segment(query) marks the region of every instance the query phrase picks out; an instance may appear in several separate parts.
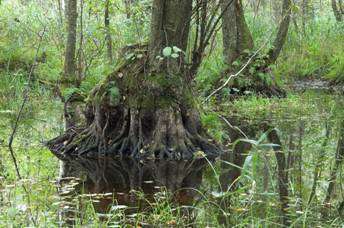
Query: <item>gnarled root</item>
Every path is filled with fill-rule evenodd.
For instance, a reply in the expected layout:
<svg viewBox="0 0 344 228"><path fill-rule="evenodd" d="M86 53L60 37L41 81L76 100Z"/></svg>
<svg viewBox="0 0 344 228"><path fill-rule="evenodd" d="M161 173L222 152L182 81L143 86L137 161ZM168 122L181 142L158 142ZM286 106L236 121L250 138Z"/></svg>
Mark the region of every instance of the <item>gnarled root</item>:
<svg viewBox="0 0 344 228"><path fill-rule="evenodd" d="M163 87L153 80L161 80L161 75L154 75L145 72L145 61L140 59L121 68L109 76L105 82L92 91L85 111L86 125L81 129L70 129L63 135L50 141L48 145L55 155L62 159L67 156L84 156L95 157L111 155L128 156L137 158L166 159L178 160L192 158L196 152L202 151L206 156L217 156L220 151L213 141L209 140L207 135L201 126L199 114L188 99L183 96L188 93L188 89L175 86Z"/></svg>

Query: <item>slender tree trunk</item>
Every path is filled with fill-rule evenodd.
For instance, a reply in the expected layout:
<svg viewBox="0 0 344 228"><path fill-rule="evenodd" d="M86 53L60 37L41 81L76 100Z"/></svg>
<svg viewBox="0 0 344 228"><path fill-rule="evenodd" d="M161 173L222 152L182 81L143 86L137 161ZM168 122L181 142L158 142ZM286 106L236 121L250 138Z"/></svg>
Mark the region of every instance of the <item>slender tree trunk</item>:
<svg viewBox="0 0 344 228"><path fill-rule="evenodd" d="M279 26L278 32L273 44L274 47L270 50L269 57L269 63L274 63L277 59L285 43L287 36L288 33L291 16L291 0L283 0L282 18L281 22Z"/></svg>
<svg viewBox="0 0 344 228"><path fill-rule="evenodd" d="M314 18L314 9L313 2L310 0L302 0L302 7L301 5L302 11L302 20L303 32L306 33L306 31L307 23Z"/></svg>
<svg viewBox="0 0 344 228"><path fill-rule="evenodd" d="M248 27L245 19L244 12L241 0L222 0L221 7L224 12L222 19L223 23L222 27L224 52L225 62L230 65L240 56L245 49L249 50L253 48L253 39L250 31Z"/></svg>
<svg viewBox="0 0 344 228"><path fill-rule="evenodd" d="M74 87L77 81L76 70L76 39L77 17L77 0L68 0L66 7L67 36L65 56L64 71L63 80L62 78L63 87L66 88ZM66 129L69 129L75 126L75 111L73 108L72 102L66 100L65 103L64 113L65 117Z"/></svg>
<svg viewBox="0 0 344 228"><path fill-rule="evenodd" d="M131 18L131 11L133 0L124 0L125 10L127 18L127 19Z"/></svg>
<svg viewBox="0 0 344 228"><path fill-rule="evenodd" d="M270 2L270 6L274 20L277 22L281 21L282 16L281 7L281 0L273 0L271 1Z"/></svg>
<svg viewBox="0 0 344 228"><path fill-rule="evenodd" d="M343 16L344 12L343 13L342 1L340 0L337 4L337 1L335 0L331 0L331 3L334 15L337 21L337 22L341 22L343 20Z"/></svg>
<svg viewBox="0 0 344 228"><path fill-rule="evenodd" d="M112 40L110 28L110 23L109 6L110 0L106 0L105 6L104 21L106 33L107 52L107 54L110 64L114 63L113 62L113 55L112 44Z"/></svg>
<svg viewBox="0 0 344 228"><path fill-rule="evenodd" d="M63 24L63 11L62 4L62 0L57 0L58 10L59 18L59 22L62 27Z"/></svg>
<svg viewBox="0 0 344 228"><path fill-rule="evenodd" d="M84 28L83 24L84 4L84 0L80 0L80 7L79 26L79 43L76 60L77 60L77 74L76 87L79 87L81 83L84 78L85 67L84 60L84 49L83 51L84 45L84 34L83 32Z"/></svg>

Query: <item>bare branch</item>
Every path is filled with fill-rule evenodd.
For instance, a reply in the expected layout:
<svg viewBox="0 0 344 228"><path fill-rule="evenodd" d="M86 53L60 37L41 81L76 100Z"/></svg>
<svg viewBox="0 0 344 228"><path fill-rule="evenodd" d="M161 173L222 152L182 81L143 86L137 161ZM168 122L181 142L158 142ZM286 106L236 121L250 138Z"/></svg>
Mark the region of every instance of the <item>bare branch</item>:
<svg viewBox="0 0 344 228"><path fill-rule="evenodd" d="M46 31L46 27L44 27L42 33L39 34L39 42L36 51L33 64L32 64L28 77L28 82L25 89L23 93L23 100L16 118L11 135L10 134L8 146L10 153L12 159L15 167L16 174L18 179L22 179L19 169L17 161L13 147L13 142L18 129L20 119L21 119L23 112L25 106L29 98L30 86L31 79L35 69L37 63L38 55L44 35Z"/></svg>

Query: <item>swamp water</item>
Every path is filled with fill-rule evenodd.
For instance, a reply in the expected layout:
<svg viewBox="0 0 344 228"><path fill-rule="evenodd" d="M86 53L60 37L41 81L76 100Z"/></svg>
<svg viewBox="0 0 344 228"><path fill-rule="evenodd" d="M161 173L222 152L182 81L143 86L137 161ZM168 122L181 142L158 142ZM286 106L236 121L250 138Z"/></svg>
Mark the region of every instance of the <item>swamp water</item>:
<svg viewBox="0 0 344 228"><path fill-rule="evenodd" d="M287 215L294 225L302 224L304 216L317 218L321 213L322 202L326 195L330 175L335 159L337 143L344 118L344 100L342 95L329 94L319 90L313 90L279 99L247 98L219 107L216 114L208 113L205 118L211 134L219 136L229 151L212 162L202 157L202 153L192 161L139 161L132 159L107 158L95 159L78 158L70 164L78 171L78 178L64 179L60 182L60 202L62 219L61 224L73 222L83 223L80 207L85 207L82 202L87 199L102 221L106 221L108 226L117 227L124 223L140 226L150 226L142 217L152 215L151 221L161 225L178 225L180 221L175 221L176 217L184 218L190 225L214 225L224 219L232 225L249 218L252 223L252 217L268 226L279 226L282 217ZM278 179L278 171L274 149L276 141L269 138L267 133L273 129L277 134L281 152L285 159L285 167L288 177L288 206L287 211L280 213L280 205ZM341 211L337 210L344 197L341 187L342 176L338 176L338 185L333 192L334 196L330 203L331 213L329 220L336 224L341 224ZM219 114L223 118L213 118ZM231 201L224 206L223 202Z"/></svg>
<svg viewBox="0 0 344 228"><path fill-rule="evenodd" d="M317 181L316 200L319 204L326 193L326 184L335 155L337 141L340 124L343 120L343 98L339 95L328 94L318 90L313 90L297 95L292 95L285 99L270 99L250 98L226 105L221 106L219 112L228 117L215 121L212 131L222 131L222 138L231 149L213 162L203 158L201 153L194 161L166 161L162 162L154 161L136 161L132 159L100 159L96 161L81 158L76 160L74 166L84 174L83 189L86 193L80 196L88 196L92 198L94 208L111 223L114 211L122 211L132 222L139 221L137 217L139 213L154 213L159 204L171 202L172 211L188 218L191 224L197 220L197 216L209 217L209 221L218 219L218 213L235 220L242 219L255 209L259 208L254 216L259 217L268 224L278 224L280 219L278 193L276 162L273 150L276 142L270 140L265 132L275 129L278 134L284 156L289 177L289 216L299 217L305 213L302 208L306 205L311 191L314 171L317 162L321 162L323 174ZM243 142L241 152L245 152L239 160L231 152ZM222 202L229 199L233 208L221 207ZM114 225L118 224L118 218L115 218ZM339 195L337 201L344 200ZM234 190L228 183L236 186ZM233 110L229 115L228 110Z"/></svg>

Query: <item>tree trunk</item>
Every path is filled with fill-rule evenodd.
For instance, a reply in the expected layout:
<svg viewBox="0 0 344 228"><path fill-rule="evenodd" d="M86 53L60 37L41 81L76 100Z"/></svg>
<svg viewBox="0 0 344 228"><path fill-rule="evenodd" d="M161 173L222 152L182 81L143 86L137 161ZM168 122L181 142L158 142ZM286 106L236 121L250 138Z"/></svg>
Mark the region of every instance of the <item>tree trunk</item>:
<svg viewBox="0 0 344 228"><path fill-rule="evenodd" d="M241 0L221 0L221 7L224 12L222 19L223 23L222 27L224 52L225 62L230 65L240 56L245 49L249 50L253 48L253 39L250 31L247 25L245 18Z"/></svg>
<svg viewBox="0 0 344 228"><path fill-rule="evenodd" d="M277 59L285 43L287 36L288 33L291 16L291 0L283 0L282 18L281 22L279 26L278 32L273 44L274 47L270 50L269 57L269 63L274 63Z"/></svg>
<svg viewBox="0 0 344 228"><path fill-rule="evenodd" d="M331 3L333 11L335 17L337 22L341 22L342 21L344 12L343 13L342 2L340 1L339 0L338 5L336 0L331 0Z"/></svg>
<svg viewBox="0 0 344 228"><path fill-rule="evenodd" d="M270 9L272 13L272 15L274 19L276 22L280 22L282 17L281 4L281 0L273 0L271 1L270 2Z"/></svg>
<svg viewBox="0 0 344 228"><path fill-rule="evenodd" d="M73 164L81 162L82 169L90 171L87 175L89 180L93 181L94 192L118 190L114 185L120 178L116 170L120 170L124 159L118 159L118 156L134 157L141 168L144 160L157 163L157 168L150 166L156 176L157 182L172 191L182 188L195 188L199 185L201 174L192 170L196 167L200 168L205 159L189 162L185 160L206 156L210 157L218 155L219 150L209 138L201 125L192 92L187 80L187 72L184 61L184 54L186 50L190 26L192 6L192 0L154 0L153 5L150 47L140 46L128 49L122 53L125 57L117 70L107 77L105 81L96 87L90 94L85 112L87 123L79 128L72 129L68 128L63 135L50 141L49 146L55 155L63 161L66 168L64 176L78 176L82 171ZM144 171L140 170L135 176L136 168L131 162L123 166L129 175L124 178L125 185L129 185L130 190L141 187ZM115 162L111 161L114 166L106 167L106 156L114 158ZM185 194L178 194L180 198L185 198Z"/></svg>
<svg viewBox="0 0 344 228"><path fill-rule="evenodd" d="M302 28L304 33L306 33L306 28L307 24L314 16L312 1L308 0L303 0L302 3L302 24L303 28Z"/></svg>
<svg viewBox="0 0 344 228"><path fill-rule="evenodd" d="M131 5L133 4L134 0L124 0L125 10L127 18L127 19L131 18Z"/></svg>
<svg viewBox="0 0 344 228"><path fill-rule="evenodd" d="M74 87L77 81L76 70L76 38L77 16L77 0L68 0L66 6L67 36L65 56L64 70L64 74L62 80L62 85L63 89ZM65 100L64 111L65 121L66 125L66 129L69 129L75 127L76 119L74 107L73 103L71 99Z"/></svg>
<svg viewBox="0 0 344 228"><path fill-rule="evenodd" d="M244 12L241 0L222 0L220 3L224 12L223 19L223 41L225 61L229 66L214 84L220 88L224 76L232 74L235 72L242 71L240 76L244 75L248 79L244 86L241 84L239 77L235 78L231 84L234 88L239 88L239 95L243 94L247 91L252 91L269 97L274 96L285 97L285 91L279 87L272 76L270 82L258 74L271 75L270 64L274 62L277 58L285 41L286 35L288 30L290 17L290 0L284 0L284 12L287 13L285 18L288 19L282 21L278 34L275 41L275 48L273 48L269 54L272 57L264 58L260 55L254 56L249 56L249 52L244 52L245 49L249 51L253 48L254 44L252 36L245 19ZM237 60L240 62L247 63L248 66L243 70L240 70L242 66L234 66L233 62ZM263 64L261 63L262 58L264 60ZM260 62L257 64L256 60Z"/></svg>
<svg viewBox="0 0 344 228"><path fill-rule="evenodd" d="M112 40L110 28L110 23L109 6L109 1L111 0L106 0L105 6L104 19L105 28L106 32L106 36L107 50L107 54L110 64L114 63L113 62L112 45Z"/></svg>
<svg viewBox="0 0 344 228"><path fill-rule="evenodd" d="M158 62L156 58L157 56L162 55L162 50L166 47L171 47L175 46L184 51L186 50L187 46L188 38L189 34L191 17L192 9L192 0L180 0L176 1L168 0L154 0L152 14L151 29L151 33L149 46L150 62L151 65L157 65ZM182 70L181 68L176 70L178 71ZM178 59L182 61L182 58ZM163 64L162 66L167 66Z"/></svg>
<svg viewBox="0 0 344 228"><path fill-rule="evenodd" d="M201 156L205 155L216 156L219 150L208 137L201 125L199 114L195 107L192 90L188 84L183 55L187 47L192 7L192 0L154 0L152 11L151 34L149 47L141 46L127 50L124 54L123 64L102 83L93 90L90 96L86 111L87 125L75 132L68 131L63 135L53 140L49 144L51 150L63 160L67 156L104 156L109 155L130 156L139 158L180 160L181 159L190 159L197 155Z"/></svg>

